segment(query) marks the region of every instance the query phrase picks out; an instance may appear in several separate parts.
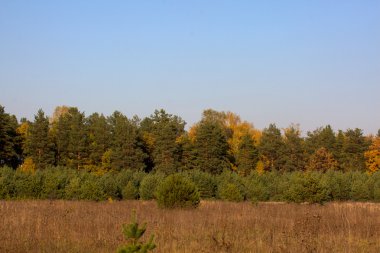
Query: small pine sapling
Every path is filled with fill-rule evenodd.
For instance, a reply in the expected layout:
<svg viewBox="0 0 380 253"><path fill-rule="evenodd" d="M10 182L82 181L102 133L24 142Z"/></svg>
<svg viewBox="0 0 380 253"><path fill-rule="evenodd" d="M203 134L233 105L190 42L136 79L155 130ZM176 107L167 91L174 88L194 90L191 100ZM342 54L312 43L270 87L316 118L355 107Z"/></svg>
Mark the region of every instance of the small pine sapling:
<svg viewBox="0 0 380 253"><path fill-rule="evenodd" d="M120 247L117 251L117 253L146 253L156 248L156 246L153 241L154 237L152 234L148 242L144 243L140 241L141 238L144 234L146 230L146 223L144 223L140 228L138 223L136 220L136 216L135 211L132 216L132 221L129 225L123 224L122 227L122 231L126 240L127 240L127 244Z"/></svg>

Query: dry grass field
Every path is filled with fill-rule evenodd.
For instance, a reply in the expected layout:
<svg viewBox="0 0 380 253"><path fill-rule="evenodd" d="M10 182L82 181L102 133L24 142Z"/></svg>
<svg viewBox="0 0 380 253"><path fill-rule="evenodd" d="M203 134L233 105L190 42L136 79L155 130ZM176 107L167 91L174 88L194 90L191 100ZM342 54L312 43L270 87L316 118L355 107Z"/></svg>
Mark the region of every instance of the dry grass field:
<svg viewBox="0 0 380 253"><path fill-rule="evenodd" d="M204 202L195 210L159 210L154 202L132 201L110 202L40 201L0 201L0 252L113 252L123 241L120 224L129 223L132 210L136 210L139 221L148 222L147 237L152 233L156 235L155 240L157 246L156 253L195 252L305 252L380 252L380 204L366 203L330 203L323 206L280 203L260 203L256 205L249 203Z"/></svg>

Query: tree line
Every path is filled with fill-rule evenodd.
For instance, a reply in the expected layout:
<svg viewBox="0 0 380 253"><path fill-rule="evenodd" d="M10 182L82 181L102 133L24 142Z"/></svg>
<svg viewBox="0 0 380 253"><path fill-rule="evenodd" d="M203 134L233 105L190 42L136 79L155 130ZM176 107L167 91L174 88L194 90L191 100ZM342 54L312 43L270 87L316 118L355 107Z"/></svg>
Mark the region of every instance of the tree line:
<svg viewBox="0 0 380 253"><path fill-rule="evenodd" d="M0 106L0 166L7 166L24 171L43 170L48 167L57 166L102 174L127 170L145 172L158 172L166 175L181 172L195 170L219 176L224 171L231 171L246 177L252 173L275 172L285 173L289 172L308 171L326 172L331 171L352 172L356 171L374 173L380 169L380 129L376 136L365 136L360 128L334 131L329 125L315 129L302 136L300 128L295 124L281 130L274 123L261 130L254 128L252 124L242 120L238 115L230 112L220 112L209 109L203 112L201 120L186 130L184 120L179 116L170 114L163 110L156 110L151 116L141 119L136 116L128 117L117 111L108 116L96 113L87 116L77 108L64 106L57 107L53 115L49 117L40 109L36 114L32 122L24 118L19 120L13 115L6 113L4 107Z"/></svg>

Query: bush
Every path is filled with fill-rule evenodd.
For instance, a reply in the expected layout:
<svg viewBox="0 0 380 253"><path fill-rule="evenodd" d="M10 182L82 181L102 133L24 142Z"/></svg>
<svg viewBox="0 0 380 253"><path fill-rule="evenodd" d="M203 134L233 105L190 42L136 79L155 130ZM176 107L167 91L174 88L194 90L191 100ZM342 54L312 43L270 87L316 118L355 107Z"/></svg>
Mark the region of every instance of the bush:
<svg viewBox="0 0 380 253"><path fill-rule="evenodd" d="M127 185L123 188L122 193L123 199L133 200L138 198L138 190L135 186L132 181L129 181Z"/></svg>
<svg viewBox="0 0 380 253"><path fill-rule="evenodd" d="M159 207L164 208L195 208L199 205L200 201L200 195L194 183L180 174L174 174L169 176L159 185L157 189L156 196Z"/></svg>
<svg viewBox="0 0 380 253"><path fill-rule="evenodd" d="M78 176L75 176L71 177L69 182L67 186L65 188L65 199L73 200L77 200L80 199L81 189L81 178Z"/></svg>
<svg viewBox="0 0 380 253"><path fill-rule="evenodd" d="M327 186L330 192L330 194L331 200L340 201L349 200L350 198L351 186L351 182L350 173L345 173L337 171L327 171L322 177L321 179L323 183Z"/></svg>
<svg viewBox="0 0 380 253"><path fill-rule="evenodd" d="M374 180L373 191L373 200L377 202L380 202L380 171L377 172L373 174L372 173L373 182Z"/></svg>
<svg viewBox="0 0 380 253"><path fill-rule="evenodd" d="M122 191L123 193L124 188L128 185L129 182L133 182L132 183L135 189L137 189L137 194L136 198L138 198L138 190L142 180L147 174L141 171L134 171L127 169L129 170L123 170L120 172L116 174L116 176L115 181L119 188L119 190L123 196Z"/></svg>
<svg viewBox="0 0 380 253"><path fill-rule="evenodd" d="M15 178L15 174L14 170L8 167L4 167L0 169L0 198L3 199L9 199L15 197L16 194L15 189L15 181L14 176Z"/></svg>
<svg viewBox="0 0 380 253"><path fill-rule="evenodd" d="M287 200L299 203L301 202L318 203L322 203L329 200L330 193L328 187L321 182L320 177L320 173L315 172L301 173L295 172L297 173L292 173L290 180L290 186L288 191L286 195Z"/></svg>
<svg viewBox="0 0 380 253"><path fill-rule="evenodd" d="M251 173L246 179L246 183L245 181L247 192L247 198L252 201L254 202L261 201L266 201L268 200L270 196L268 188L266 185L264 179L266 178L262 175L257 174L259 173L253 172L255 173Z"/></svg>
<svg viewBox="0 0 380 253"><path fill-rule="evenodd" d="M117 199L121 199L122 195L120 188L117 183L116 179L116 174L114 173L109 172L100 177L100 184L104 192L104 193L107 197L108 198Z"/></svg>
<svg viewBox="0 0 380 253"><path fill-rule="evenodd" d="M33 174L33 173L17 171L15 174L14 179L14 185L15 197L18 199L25 199L32 198L36 199L40 197L40 193L42 189L42 181L41 183L42 178L40 174Z"/></svg>
<svg viewBox="0 0 380 253"><path fill-rule="evenodd" d="M139 189L139 194L141 199L146 200L154 199L156 190L159 183L163 181L164 177L164 175L162 174L157 173L153 174L149 174L142 179Z"/></svg>
<svg viewBox="0 0 380 253"><path fill-rule="evenodd" d="M102 188L97 176L95 176L91 174L87 174L83 179L82 177L82 182L79 193L79 198L81 199L88 200L92 200L99 201L107 199L107 197Z"/></svg>
<svg viewBox="0 0 380 253"><path fill-rule="evenodd" d="M65 188L68 183L69 183L68 170L60 168L61 167L57 167L55 168L51 168L36 172L42 174L42 181L41 198L46 199L61 199L64 197L65 193Z"/></svg>
<svg viewBox="0 0 380 253"><path fill-rule="evenodd" d="M226 197L222 195L220 194L224 191L223 189L228 186L228 187L230 191L235 191L231 189L237 187L239 193L234 197L241 198L237 195L242 195L243 200L246 199L247 191L243 178L236 173L228 170L225 170L224 172L217 177L218 185L218 198L226 200L229 200L223 197ZM231 184L235 186L229 186L227 185Z"/></svg>
<svg viewBox="0 0 380 253"><path fill-rule="evenodd" d="M235 184L231 183L223 183L225 184L220 184L218 190L218 195L220 199L230 201L239 202L244 200L244 198L239 188Z"/></svg>
<svg viewBox="0 0 380 253"><path fill-rule="evenodd" d="M195 183L202 199L210 199L216 197L217 189L217 182L215 176L212 175L208 173L197 170L193 170L186 173L188 177L189 178Z"/></svg>
<svg viewBox="0 0 380 253"><path fill-rule="evenodd" d="M371 193L372 193L369 186L369 180L368 175L363 173L358 172L354 172L352 176L351 193L351 200L358 201L366 201L371 200Z"/></svg>

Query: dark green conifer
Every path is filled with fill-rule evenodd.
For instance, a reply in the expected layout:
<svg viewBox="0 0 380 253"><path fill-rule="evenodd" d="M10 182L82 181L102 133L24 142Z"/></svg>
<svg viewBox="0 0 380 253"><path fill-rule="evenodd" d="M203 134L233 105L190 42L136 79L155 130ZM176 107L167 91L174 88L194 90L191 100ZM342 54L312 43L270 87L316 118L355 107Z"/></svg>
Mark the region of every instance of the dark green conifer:
<svg viewBox="0 0 380 253"><path fill-rule="evenodd" d="M55 160L54 155L53 144L49 132L49 119L45 115L41 108L35 116L34 122L30 124L29 131L26 138L25 148L26 148L25 152L27 156L31 158L36 166L37 169L44 169L48 165L54 165Z"/></svg>
<svg viewBox="0 0 380 253"><path fill-rule="evenodd" d="M284 163L284 155L285 145L281 135L281 131L277 128L275 124L270 124L269 127L264 129L261 136L260 143L258 147L260 155L264 157L268 160L269 164L269 170L282 170Z"/></svg>
<svg viewBox="0 0 380 253"><path fill-rule="evenodd" d="M238 172L243 175L248 175L253 171L255 170L257 162L258 162L259 158L258 150L255 145L254 141L250 135L244 135L242 138L238 148L238 151L236 155L236 161Z"/></svg>
<svg viewBox="0 0 380 253"><path fill-rule="evenodd" d="M208 172L212 174L217 174L221 173L225 169L230 169L230 163L228 157L228 151L229 147L227 141L224 130L220 124L208 120L204 120L199 123L196 133L193 150L195 159L196 166L202 171Z"/></svg>

